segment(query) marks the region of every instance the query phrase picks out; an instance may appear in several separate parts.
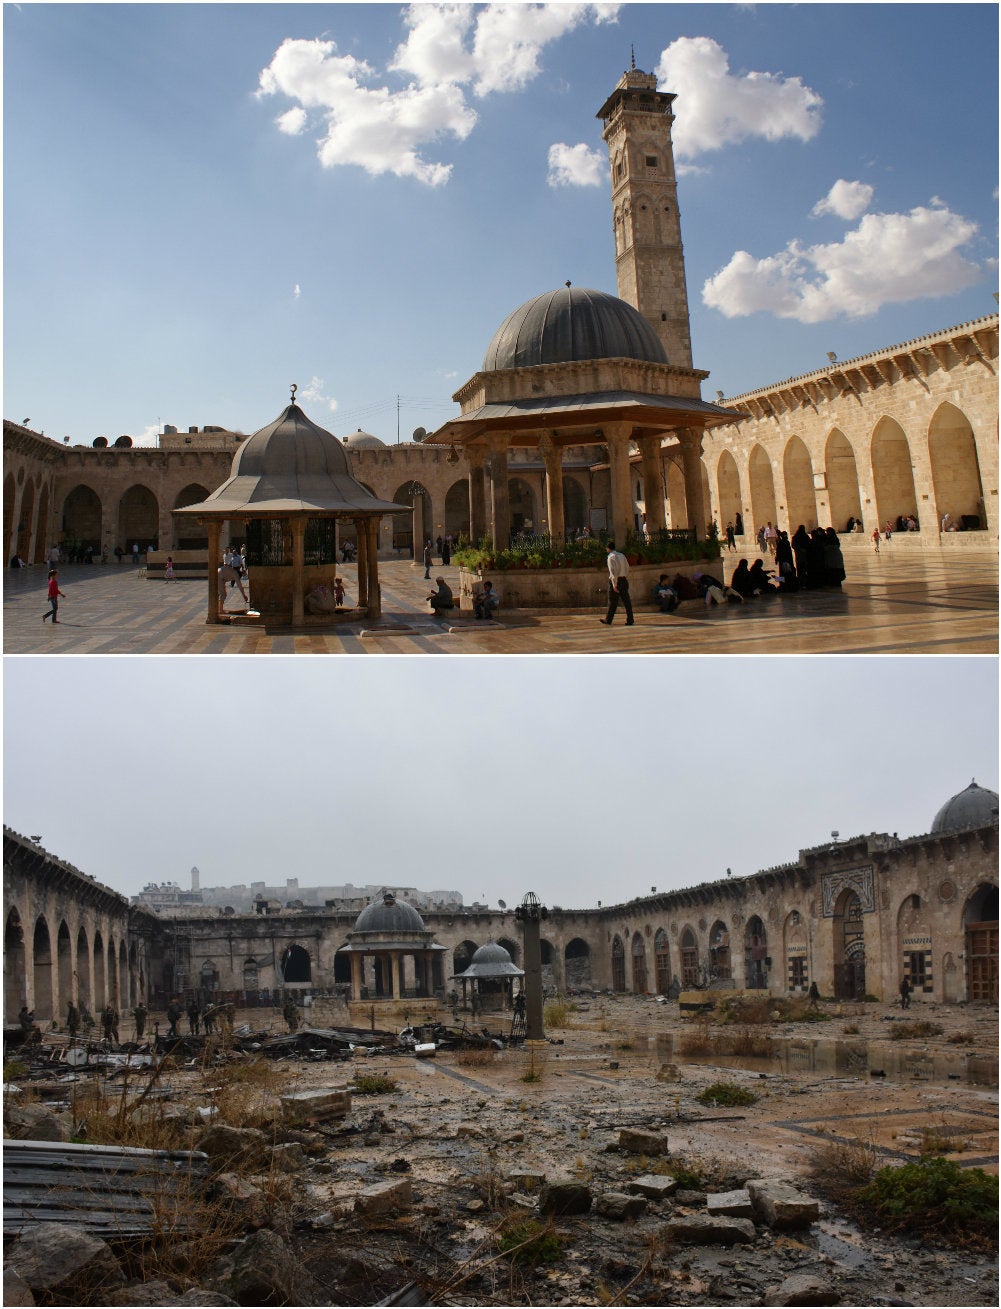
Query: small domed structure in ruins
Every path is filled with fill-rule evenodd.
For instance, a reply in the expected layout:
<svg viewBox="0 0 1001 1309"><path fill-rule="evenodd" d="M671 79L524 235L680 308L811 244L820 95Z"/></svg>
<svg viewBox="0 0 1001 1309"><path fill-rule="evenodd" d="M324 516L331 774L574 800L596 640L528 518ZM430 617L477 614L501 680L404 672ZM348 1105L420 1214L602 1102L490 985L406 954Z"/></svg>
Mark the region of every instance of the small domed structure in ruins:
<svg viewBox="0 0 1001 1309"><path fill-rule="evenodd" d="M352 1003L407 1002L411 1013L419 1012L421 1000L432 1001L443 992L443 973L442 958L446 949L435 942L433 933L427 930L420 914L415 907L397 897L390 891L385 891L381 899L366 906L358 916L346 944L337 952L349 957L351 970L351 999Z"/></svg>

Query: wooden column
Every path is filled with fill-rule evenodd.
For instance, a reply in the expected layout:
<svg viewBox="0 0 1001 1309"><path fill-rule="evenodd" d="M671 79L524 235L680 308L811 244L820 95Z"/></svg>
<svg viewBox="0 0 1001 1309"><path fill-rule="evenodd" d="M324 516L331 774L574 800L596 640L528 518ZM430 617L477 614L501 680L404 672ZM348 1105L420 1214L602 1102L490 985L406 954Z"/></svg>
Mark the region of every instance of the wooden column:
<svg viewBox="0 0 1001 1309"><path fill-rule="evenodd" d="M642 473L644 497L646 512L646 528L648 533L656 532L666 527L665 502L665 495L661 477L660 446L660 437L646 436L639 439L638 443L642 457Z"/></svg>
<svg viewBox="0 0 1001 1309"><path fill-rule="evenodd" d="M549 533L555 542L563 541L565 534L564 497L562 455L562 448L556 445L547 432L540 437L539 448L544 460L546 473L546 501Z"/></svg>
<svg viewBox="0 0 1001 1309"><path fill-rule="evenodd" d="M487 521L484 482L484 463L487 451L483 447L465 446L463 450L469 469L468 479L470 520L470 544L477 545L487 532Z"/></svg>
<svg viewBox="0 0 1001 1309"><path fill-rule="evenodd" d="M381 614L381 596L378 567L378 545L379 519L373 516L367 519L364 524L366 532L368 549L368 618L378 618Z"/></svg>
<svg viewBox="0 0 1001 1309"><path fill-rule="evenodd" d="M615 544L619 550L624 550L628 535L633 529L631 478L629 459L629 448L632 425L619 423L604 428L604 436L609 453L611 493L612 529Z"/></svg>
<svg viewBox="0 0 1001 1309"><path fill-rule="evenodd" d="M291 520L292 540L291 601L291 619L293 626L303 626L305 614L304 602L305 568L305 536L306 520L301 517L296 517Z"/></svg>
<svg viewBox="0 0 1001 1309"><path fill-rule="evenodd" d="M510 543L510 505L507 456L508 448L507 438L501 435L490 436L488 443L489 454L486 464L489 492L490 532L495 550L506 549Z"/></svg>
<svg viewBox="0 0 1001 1309"><path fill-rule="evenodd" d="M218 571L221 564L220 542L221 524L218 520L209 520L207 524L208 544L207 548L208 570L208 609L206 621L209 625L221 623L219 593L219 576Z"/></svg>
<svg viewBox="0 0 1001 1309"><path fill-rule="evenodd" d="M705 507L703 497L701 449L702 432L691 429L686 429L678 433L681 442L685 490L688 513L688 527L694 529L698 539L704 538L706 530Z"/></svg>

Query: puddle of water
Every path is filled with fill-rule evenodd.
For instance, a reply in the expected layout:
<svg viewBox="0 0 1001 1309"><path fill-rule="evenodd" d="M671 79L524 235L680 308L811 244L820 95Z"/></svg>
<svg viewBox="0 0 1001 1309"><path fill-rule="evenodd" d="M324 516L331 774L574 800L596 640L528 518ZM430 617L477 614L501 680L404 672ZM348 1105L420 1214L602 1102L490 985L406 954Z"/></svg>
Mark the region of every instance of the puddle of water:
<svg viewBox="0 0 1001 1309"><path fill-rule="evenodd" d="M866 1268L874 1262L872 1256L867 1250L839 1237L832 1232L816 1227L813 1232L816 1247L820 1253L827 1255L843 1266L854 1270Z"/></svg>
<svg viewBox="0 0 1001 1309"><path fill-rule="evenodd" d="M944 1086L953 1081L996 1089L999 1083L997 1062L981 1056L941 1051L928 1052L889 1046L885 1043L818 1039L776 1040L772 1054L759 1056L718 1053L713 1050L695 1054L682 1053L671 1033L654 1037L656 1056L665 1062L680 1062L792 1075L805 1074L866 1077L875 1072L897 1082L917 1081Z"/></svg>

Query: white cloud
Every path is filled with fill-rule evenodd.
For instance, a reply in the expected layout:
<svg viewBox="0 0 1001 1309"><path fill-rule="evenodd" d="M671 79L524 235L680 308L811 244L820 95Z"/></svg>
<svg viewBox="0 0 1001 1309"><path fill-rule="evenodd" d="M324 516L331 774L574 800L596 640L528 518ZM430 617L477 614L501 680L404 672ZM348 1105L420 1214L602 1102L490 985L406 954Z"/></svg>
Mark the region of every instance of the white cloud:
<svg viewBox="0 0 1001 1309"><path fill-rule="evenodd" d="M324 168L354 163L372 174L408 175L429 186L441 186L450 176L451 166L425 158L425 148L448 135L463 141L474 128L478 116L466 101L468 87L478 96L521 89L541 72L540 57L545 45L585 22L614 22L620 4L493 4L478 9L472 4L412 4L403 14L409 32L394 54L387 71L414 79L401 89L373 85L376 73L368 63L339 53L333 40L285 39L259 77L258 97L282 94L298 103L275 119L281 132L298 136L308 128L309 110L317 110L322 133L317 142L317 154Z"/></svg>
<svg viewBox="0 0 1001 1309"><path fill-rule="evenodd" d="M298 390L296 398L298 403L303 404L325 405L331 413L338 409L338 401L334 398L328 396L324 393L325 385L324 379L313 376L307 386Z"/></svg>
<svg viewBox="0 0 1001 1309"><path fill-rule="evenodd" d="M825 322L839 317L858 318L876 313L883 305L955 293L976 283L983 270L959 252L978 231L976 224L933 202L931 206L914 208L910 213L867 214L842 242L802 248L795 240L779 253L759 260L746 251L737 251L726 266L703 285L702 301L731 319L762 311L805 323Z"/></svg>
<svg viewBox="0 0 1001 1309"><path fill-rule="evenodd" d="M607 153L590 148L585 144L570 146L563 143L556 143L551 146L548 153L548 181L550 186L600 186L607 180L608 172Z"/></svg>
<svg viewBox="0 0 1001 1309"><path fill-rule="evenodd" d="M831 188L826 197L816 203L811 212L814 217L831 214L849 221L853 221L868 209L874 193L873 186L857 181L848 181L840 178Z"/></svg>
<svg viewBox="0 0 1001 1309"><path fill-rule="evenodd" d="M673 136L676 156L682 161L752 137L761 137L773 141L791 136L807 142L819 131L822 98L797 77L786 78L774 73L750 72L738 75L730 73L727 53L716 41L706 37L688 38L679 38L663 51L656 70L659 86L678 95Z"/></svg>
<svg viewBox="0 0 1001 1309"><path fill-rule="evenodd" d="M300 284L296 283L293 289L293 298L296 299L300 298L301 292Z"/></svg>

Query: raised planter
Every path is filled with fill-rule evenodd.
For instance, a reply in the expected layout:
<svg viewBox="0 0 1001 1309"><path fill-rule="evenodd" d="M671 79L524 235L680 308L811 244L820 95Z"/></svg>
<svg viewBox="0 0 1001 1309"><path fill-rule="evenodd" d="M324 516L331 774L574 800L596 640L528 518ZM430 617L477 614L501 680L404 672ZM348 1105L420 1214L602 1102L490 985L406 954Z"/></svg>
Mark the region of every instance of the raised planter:
<svg viewBox="0 0 1001 1309"><path fill-rule="evenodd" d="M577 610L602 608L606 602L608 577L607 567L596 568L561 568L544 570L517 568L502 570L475 571L459 567L459 606L461 611L472 613L474 592L487 580L491 581L500 601L499 610L501 617L505 610ZM698 561L678 561L656 564L642 564L630 567L629 578L631 600L636 607L652 601L653 588L663 573L672 579L678 574L691 577L697 572L709 574L722 581L723 563L721 559Z"/></svg>

